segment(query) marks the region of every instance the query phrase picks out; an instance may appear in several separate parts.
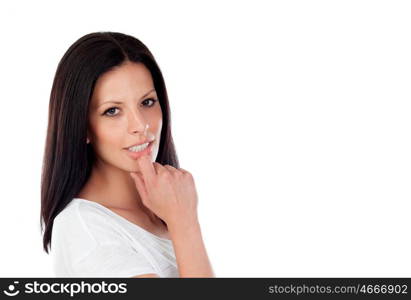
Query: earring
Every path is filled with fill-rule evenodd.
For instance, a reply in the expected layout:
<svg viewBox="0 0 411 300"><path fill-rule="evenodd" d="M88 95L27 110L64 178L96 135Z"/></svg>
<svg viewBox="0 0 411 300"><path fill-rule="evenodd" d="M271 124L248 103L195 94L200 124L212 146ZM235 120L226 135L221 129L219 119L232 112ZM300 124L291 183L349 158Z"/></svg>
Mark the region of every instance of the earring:
<svg viewBox="0 0 411 300"><path fill-rule="evenodd" d="M88 138L87 137L87 142L85 143L89 144L90 142Z"/></svg>

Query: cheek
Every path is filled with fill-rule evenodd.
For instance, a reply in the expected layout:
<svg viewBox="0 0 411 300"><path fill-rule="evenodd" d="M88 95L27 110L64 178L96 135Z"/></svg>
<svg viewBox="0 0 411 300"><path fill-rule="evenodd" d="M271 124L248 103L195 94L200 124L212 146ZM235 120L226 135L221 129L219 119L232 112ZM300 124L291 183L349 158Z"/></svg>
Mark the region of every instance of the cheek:
<svg viewBox="0 0 411 300"><path fill-rule="evenodd" d="M153 125L154 125L154 128L156 132L157 137L158 136L161 134L162 126L162 117L161 110L160 112L157 116L156 120Z"/></svg>
<svg viewBox="0 0 411 300"><path fill-rule="evenodd" d="M157 131L156 134L158 138L159 139L161 135L162 126L162 122L160 122L157 127Z"/></svg>
<svg viewBox="0 0 411 300"><path fill-rule="evenodd" d="M121 144L121 137L122 137L124 133L123 132L124 129L120 126L119 126L112 124L102 124L97 128L96 133L96 137L99 145L102 146L116 145Z"/></svg>

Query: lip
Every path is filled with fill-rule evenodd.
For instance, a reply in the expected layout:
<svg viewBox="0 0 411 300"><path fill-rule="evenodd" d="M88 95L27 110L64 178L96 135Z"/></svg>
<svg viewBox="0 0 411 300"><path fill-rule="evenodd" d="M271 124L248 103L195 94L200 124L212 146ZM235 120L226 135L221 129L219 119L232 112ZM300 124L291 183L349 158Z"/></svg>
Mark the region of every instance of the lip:
<svg viewBox="0 0 411 300"><path fill-rule="evenodd" d="M138 152L134 152L130 151L126 148L124 150L126 151L130 158L136 160L140 157L144 155L149 154L150 155L152 150L152 146L154 142L155 141L149 142L149 145L143 150Z"/></svg>
<svg viewBox="0 0 411 300"><path fill-rule="evenodd" d="M151 141L147 140L139 144L130 145L130 146L123 148L124 149L129 150L127 149L135 146L138 146L146 143L150 143L154 141L154 140Z"/></svg>

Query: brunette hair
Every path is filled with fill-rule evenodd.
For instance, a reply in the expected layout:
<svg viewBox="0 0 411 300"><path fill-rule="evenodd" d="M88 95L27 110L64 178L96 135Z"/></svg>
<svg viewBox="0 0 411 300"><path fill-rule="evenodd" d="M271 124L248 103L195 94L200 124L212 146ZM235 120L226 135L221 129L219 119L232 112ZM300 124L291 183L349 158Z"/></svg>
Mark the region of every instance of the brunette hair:
<svg viewBox="0 0 411 300"><path fill-rule="evenodd" d="M80 191L90 176L92 167L95 160L95 154L91 145L86 143L88 119L88 111L91 97L96 81L102 74L127 61L144 64L150 72L162 111L162 129L158 155L155 161L163 165L167 164L179 169L179 163L171 132L171 123L169 103L165 84L161 71L149 49L139 40L132 36L116 32L95 32L83 36L70 46L58 64L51 91L49 104L47 133L43 161L41 179L41 202L40 225L43 236L43 249L48 254L51 247L51 236L53 225L53 220Z"/></svg>

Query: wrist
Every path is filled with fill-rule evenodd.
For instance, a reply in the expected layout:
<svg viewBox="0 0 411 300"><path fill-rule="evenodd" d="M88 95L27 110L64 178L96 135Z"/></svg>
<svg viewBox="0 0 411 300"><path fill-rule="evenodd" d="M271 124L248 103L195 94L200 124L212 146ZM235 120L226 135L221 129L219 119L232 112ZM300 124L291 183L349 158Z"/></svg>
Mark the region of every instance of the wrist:
<svg viewBox="0 0 411 300"><path fill-rule="evenodd" d="M182 218L174 221L167 224L167 227L171 235L182 232L182 233L186 234L193 231L198 231L200 228L199 219L195 216L196 217L188 218Z"/></svg>

